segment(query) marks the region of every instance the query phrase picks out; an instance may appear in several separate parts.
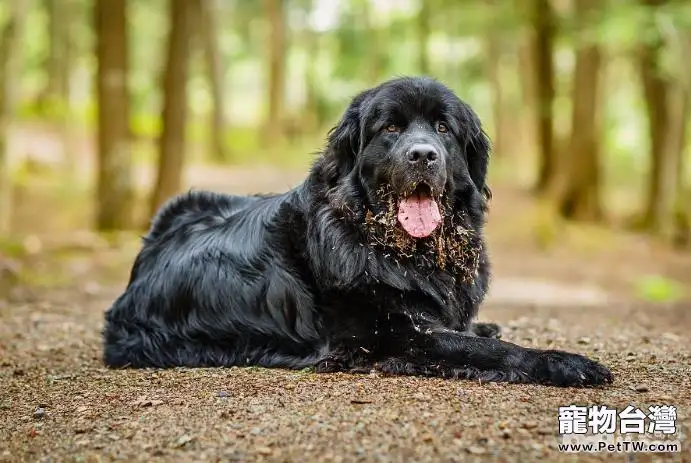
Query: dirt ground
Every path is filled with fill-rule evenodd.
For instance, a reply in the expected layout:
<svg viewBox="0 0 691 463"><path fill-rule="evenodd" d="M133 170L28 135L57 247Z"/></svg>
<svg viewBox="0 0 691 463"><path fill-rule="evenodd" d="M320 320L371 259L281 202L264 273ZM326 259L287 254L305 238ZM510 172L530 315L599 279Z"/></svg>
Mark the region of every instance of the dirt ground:
<svg viewBox="0 0 691 463"><path fill-rule="evenodd" d="M497 190L489 227L490 245L495 267L493 288L479 318L502 324L505 339L528 346L565 349L591 356L609 366L615 375L614 385L595 389L573 389L418 378L394 378L375 375L315 374L310 372L247 368L150 371L111 371L101 366L100 330L104 311L123 288L138 243L130 238L111 245L91 236L87 244L66 252L46 237L32 264L38 273L59 273L60 284L20 286L0 306L0 461L462 461L485 460L510 461L690 461L688 442L684 441L684 453L628 456L623 453L568 454L557 451L558 407L573 404L610 406L621 410L630 404L646 409L650 405L676 405L681 440L691 427L691 302L685 301L664 304L638 301L632 288L641 275L663 274L691 288L691 255L671 252L641 237L569 230L550 252L537 251L521 221L530 206L517 192ZM296 181L302 173L263 171L206 172L193 170L191 183L229 191L280 189Z"/></svg>

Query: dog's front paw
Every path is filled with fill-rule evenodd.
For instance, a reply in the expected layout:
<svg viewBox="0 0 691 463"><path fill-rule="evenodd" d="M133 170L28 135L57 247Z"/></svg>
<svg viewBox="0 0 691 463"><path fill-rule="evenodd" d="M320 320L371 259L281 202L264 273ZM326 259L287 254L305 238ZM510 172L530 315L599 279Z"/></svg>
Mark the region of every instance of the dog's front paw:
<svg viewBox="0 0 691 463"><path fill-rule="evenodd" d="M540 383L566 387L570 386L575 387L596 386L613 382L613 376L609 369L595 361L578 354L574 354L562 351L550 350L538 352L532 373L533 379Z"/></svg>
<svg viewBox="0 0 691 463"><path fill-rule="evenodd" d="M318 361L314 367L316 373L331 373L340 372L346 370L346 367L342 360L332 356L321 359L319 362Z"/></svg>
<svg viewBox="0 0 691 463"><path fill-rule="evenodd" d="M501 327L497 324L493 323L482 323L478 322L476 323L472 323L470 329L471 333L478 337L500 339L502 335Z"/></svg>

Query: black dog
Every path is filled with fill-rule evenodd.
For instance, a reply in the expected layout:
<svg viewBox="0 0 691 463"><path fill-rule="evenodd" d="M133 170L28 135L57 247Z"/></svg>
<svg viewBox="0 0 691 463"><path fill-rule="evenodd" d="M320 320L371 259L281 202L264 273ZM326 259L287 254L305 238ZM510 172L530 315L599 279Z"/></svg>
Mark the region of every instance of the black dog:
<svg viewBox="0 0 691 463"><path fill-rule="evenodd" d="M391 374L422 375L569 386L584 386L611 382L613 376L604 366L577 354L524 348L498 339L499 328L494 324L471 324L488 289L489 264L482 234L486 204L490 191L485 182L490 146L476 114L445 86L429 78L399 78L363 92L354 99L337 127L331 131L325 151L316 161L304 183L285 194L242 197L195 191L172 200L157 213L132 270L129 286L106 314L104 360L111 367L150 367L251 365L294 368L315 367L317 371L379 371Z"/></svg>

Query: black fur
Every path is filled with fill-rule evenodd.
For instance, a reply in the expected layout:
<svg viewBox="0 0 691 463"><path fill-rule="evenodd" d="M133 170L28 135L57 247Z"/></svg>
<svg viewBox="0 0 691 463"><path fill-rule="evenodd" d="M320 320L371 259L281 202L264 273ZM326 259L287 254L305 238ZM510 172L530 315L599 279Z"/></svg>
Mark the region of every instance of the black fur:
<svg viewBox="0 0 691 463"><path fill-rule="evenodd" d="M399 78L359 94L329 136L327 146L302 184L284 194L243 197L194 191L171 200L158 211L133 267L128 287L106 314L104 361L110 367L150 367L251 365L294 368L316 367L317 371L378 371L390 373L574 386L595 385L612 381L612 374L603 366L577 354L529 349L499 340L499 327L493 324L471 324L488 289L490 266L482 237L485 205L491 193L486 183L490 144L475 113L446 87L430 78ZM404 238L405 253L392 242L382 238L393 225L369 226L371 217L386 213L388 203L408 192L422 181L434 192L444 214L443 224L432 238ZM425 143L440 156L424 167L411 166L405 157L416 144ZM472 257L464 260L447 253L451 249ZM467 242L454 238L456 232L468 237Z"/></svg>

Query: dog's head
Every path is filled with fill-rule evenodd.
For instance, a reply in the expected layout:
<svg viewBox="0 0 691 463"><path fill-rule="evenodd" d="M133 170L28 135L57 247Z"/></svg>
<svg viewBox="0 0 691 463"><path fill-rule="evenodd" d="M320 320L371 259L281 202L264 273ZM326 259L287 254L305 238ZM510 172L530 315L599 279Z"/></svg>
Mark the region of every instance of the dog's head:
<svg viewBox="0 0 691 463"><path fill-rule="evenodd" d="M395 204L397 221L412 239L430 237L444 220L446 214L462 211L479 220L491 193L485 181L490 149L489 141L476 114L448 88L434 79L409 77L390 80L375 88L367 90L355 97L339 123L329 134L328 146L320 164L331 188L345 188L359 196L368 210L379 212L387 200Z"/></svg>

